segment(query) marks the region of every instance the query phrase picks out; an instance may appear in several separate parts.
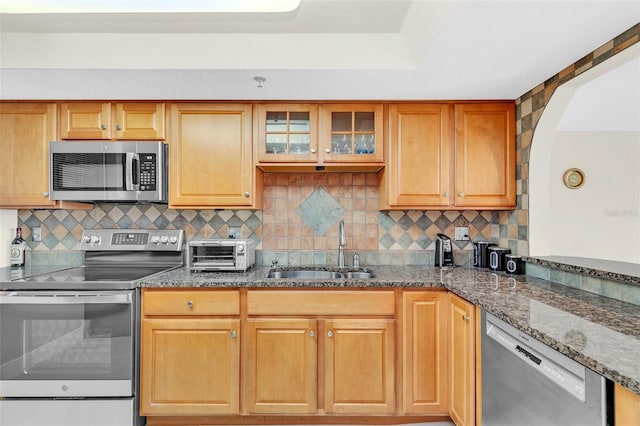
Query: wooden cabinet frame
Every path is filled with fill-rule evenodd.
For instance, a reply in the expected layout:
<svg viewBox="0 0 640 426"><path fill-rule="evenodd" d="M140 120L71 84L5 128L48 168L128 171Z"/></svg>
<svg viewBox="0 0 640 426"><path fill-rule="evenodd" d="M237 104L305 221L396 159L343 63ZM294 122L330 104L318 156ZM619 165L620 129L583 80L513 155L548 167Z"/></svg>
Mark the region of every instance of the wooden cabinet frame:
<svg viewBox="0 0 640 426"><path fill-rule="evenodd" d="M398 423L446 420L449 412L459 426L472 425L474 410L473 375L477 364L472 352L449 360L452 352L469 351L476 327L465 323L461 329L459 323L473 305L440 289L317 289L242 289L236 290L208 289L144 289L142 309L142 406L149 425L224 424L258 424L268 420L283 423L316 423L318 416L327 416L326 421L364 424L390 421L379 416L390 416ZM224 348L231 347L228 358L237 357L237 362L223 363L215 367L230 365L228 377L239 377L239 383L227 388L236 396L209 402L179 398L182 375L169 372L177 367L188 375L190 370L205 371L210 367L203 358L191 353L189 347ZM459 373L462 367L464 387L452 376ZM462 392L462 404L454 404L452 398ZM179 348L167 349L167 341L183 345ZM171 361L182 351L187 357L178 361ZM226 339L233 330L240 330L235 338ZM421 358L428 362L426 366L419 365Z"/></svg>

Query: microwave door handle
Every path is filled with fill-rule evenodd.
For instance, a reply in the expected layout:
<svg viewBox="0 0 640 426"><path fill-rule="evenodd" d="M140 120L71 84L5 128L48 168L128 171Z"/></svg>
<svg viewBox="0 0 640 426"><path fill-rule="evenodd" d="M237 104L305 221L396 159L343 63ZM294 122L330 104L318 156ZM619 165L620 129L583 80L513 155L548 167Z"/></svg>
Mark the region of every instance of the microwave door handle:
<svg viewBox="0 0 640 426"><path fill-rule="evenodd" d="M18 304L33 305L54 305L95 304L132 304L132 298L130 294L102 295L84 295L80 294L72 295L64 295L62 296L53 294L33 295L24 295L13 293L0 293L0 305Z"/></svg>
<svg viewBox="0 0 640 426"><path fill-rule="evenodd" d="M139 191L139 155L136 153L125 153L126 168L125 177L125 190L130 191Z"/></svg>

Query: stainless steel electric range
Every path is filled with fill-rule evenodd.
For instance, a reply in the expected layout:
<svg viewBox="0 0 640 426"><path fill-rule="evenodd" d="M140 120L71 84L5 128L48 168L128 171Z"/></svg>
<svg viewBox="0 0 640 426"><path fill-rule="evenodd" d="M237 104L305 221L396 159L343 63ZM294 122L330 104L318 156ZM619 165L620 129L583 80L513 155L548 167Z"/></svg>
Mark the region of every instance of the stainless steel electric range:
<svg viewBox="0 0 640 426"><path fill-rule="evenodd" d="M145 421L139 415L139 363L140 299L139 280L181 266L183 262L184 233L180 230L127 230L90 230L83 233L80 248L85 254L85 265L0 283L0 423L4 426L30 425L55 426L139 426Z"/></svg>

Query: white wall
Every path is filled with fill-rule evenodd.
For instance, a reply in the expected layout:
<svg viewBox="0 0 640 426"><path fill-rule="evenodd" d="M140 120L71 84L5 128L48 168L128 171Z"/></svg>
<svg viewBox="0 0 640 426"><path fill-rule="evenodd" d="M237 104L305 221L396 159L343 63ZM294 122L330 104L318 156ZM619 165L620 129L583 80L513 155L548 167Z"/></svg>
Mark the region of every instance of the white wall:
<svg viewBox="0 0 640 426"><path fill-rule="evenodd" d="M10 252L9 250L11 241L15 236L15 230L17 226L17 210L8 210L0 209L0 267L9 266L10 262Z"/></svg>
<svg viewBox="0 0 640 426"><path fill-rule="evenodd" d="M636 263L640 263L640 134L636 132L556 132L551 152L549 195L549 210L552 216L549 222L550 254L557 255L596 258ZM585 185L577 189L569 189L561 182L565 169L578 166L586 175Z"/></svg>
<svg viewBox="0 0 640 426"><path fill-rule="evenodd" d="M613 260L640 264L640 45L635 45L586 72L557 89L547 105L535 130L530 153L529 212L529 255L534 256L572 256ZM570 190L561 183L564 171L573 166L585 171L586 181L582 188Z"/></svg>

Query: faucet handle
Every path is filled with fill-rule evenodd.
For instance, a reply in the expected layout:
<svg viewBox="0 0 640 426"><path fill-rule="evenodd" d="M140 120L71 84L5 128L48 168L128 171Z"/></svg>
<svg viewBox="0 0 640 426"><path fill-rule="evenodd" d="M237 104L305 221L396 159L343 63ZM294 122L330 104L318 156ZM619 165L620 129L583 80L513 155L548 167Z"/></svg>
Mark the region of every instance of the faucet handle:
<svg viewBox="0 0 640 426"><path fill-rule="evenodd" d="M279 263L279 261L275 259L271 262L273 268L277 268Z"/></svg>
<svg viewBox="0 0 640 426"><path fill-rule="evenodd" d="M360 267L360 257L359 252L355 251L353 255L353 267L357 267L356 268Z"/></svg>

